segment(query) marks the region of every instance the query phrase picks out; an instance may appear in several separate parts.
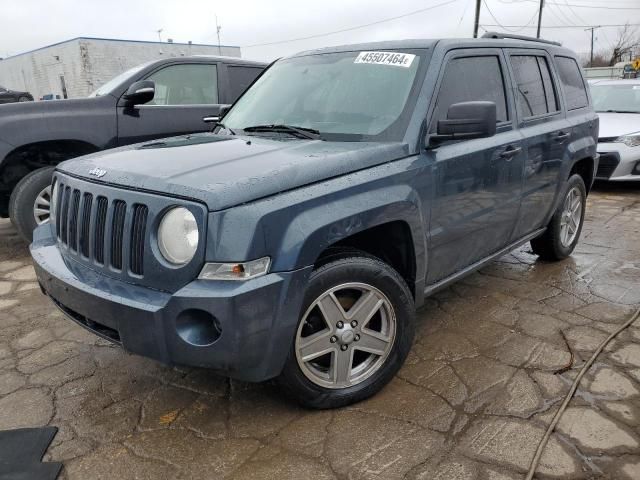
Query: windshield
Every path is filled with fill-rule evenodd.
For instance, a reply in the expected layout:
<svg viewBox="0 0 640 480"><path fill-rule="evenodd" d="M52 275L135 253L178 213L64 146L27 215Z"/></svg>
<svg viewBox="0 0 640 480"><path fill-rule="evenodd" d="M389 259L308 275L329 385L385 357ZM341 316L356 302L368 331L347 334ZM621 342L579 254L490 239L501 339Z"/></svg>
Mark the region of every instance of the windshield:
<svg viewBox="0 0 640 480"><path fill-rule="evenodd" d="M148 62L143 64L136 66L118 75L110 80L104 84L99 88L90 94L89 97L97 97L108 94L116 87L122 83L130 77L136 74L153 62Z"/></svg>
<svg viewBox="0 0 640 480"><path fill-rule="evenodd" d="M600 85L596 84L591 86L591 92L595 110L598 112L619 112L640 113L640 84L619 85Z"/></svg>
<svg viewBox="0 0 640 480"><path fill-rule="evenodd" d="M407 102L411 94L415 96L417 73L423 51L410 50L401 52L346 52L312 55L285 59L277 62L261 76L258 80L238 101L223 119L224 127L238 132L249 128L250 133L263 135L265 129L250 129L257 126L289 126L317 131L322 139L352 141L401 140L404 134L414 102Z"/></svg>

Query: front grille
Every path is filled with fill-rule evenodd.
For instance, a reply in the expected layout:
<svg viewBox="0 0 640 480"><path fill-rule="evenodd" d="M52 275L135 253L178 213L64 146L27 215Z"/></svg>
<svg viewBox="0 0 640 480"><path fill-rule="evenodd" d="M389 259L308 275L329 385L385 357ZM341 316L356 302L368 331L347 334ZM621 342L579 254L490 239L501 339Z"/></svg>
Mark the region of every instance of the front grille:
<svg viewBox="0 0 640 480"><path fill-rule="evenodd" d="M617 167L620 162L619 156L615 153L601 153L600 156L599 163L596 175L596 178L603 179L609 179Z"/></svg>
<svg viewBox="0 0 640 480"><path fill-rule="evenodd" d="M127 271L139 276L144 276L144 257L148 216L148 206L137 203L130 205L119 199L112 199L99 195L94 203L93 194L65 184L61 178L59 187L58 208L56 215L56 231L59 243L68 247L68 251L91 261L100 266L108 265L116 271Z"/></svg>
<svg viewBox="0 0 640 480"><path fill-rule="evenodd" d="M126 208L126 202L118 200L113 203L113 216L111 242L111 266L120 271L122 269L123 253L123 239L125 222Z"/></svg>
<svg viewBox="0 0 640 480"><path fill-rule="evenodd" d="M81 226L79 240L79 248L80 252L85 258L89 258L90 254L90 231L91 211L93 199L93 195L90 193L85 193L83 197L82 212Z"/></svg>
<svg viewBox="0 0 640 480"><path fill-rule="evenodd" d="M97 202L96 216L94 234L94 258L97 263L101 265L104 264L104 249L105 229L108 205L108 201L104 196L99 196Z"/></svg>
<svg viewBox="0 0 640 480"><path fill-rule="evenodd" d="M131 272L137 275L143 275L143 270L144 250L145 244L144 240L146 231L148 212L148 208L146 205L134 204L132 224L130 248L130 264Z"/></svg>

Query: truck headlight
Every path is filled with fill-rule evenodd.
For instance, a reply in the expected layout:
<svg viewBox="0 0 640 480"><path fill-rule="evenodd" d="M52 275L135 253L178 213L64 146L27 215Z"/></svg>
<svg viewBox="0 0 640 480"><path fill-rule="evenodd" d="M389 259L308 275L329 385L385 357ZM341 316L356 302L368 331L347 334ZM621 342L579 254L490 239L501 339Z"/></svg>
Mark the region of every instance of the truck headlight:
<svg viewBox="0 0 640 480"><path fill-rule="evenodd" d="M616 142L623 143L628 146L631 147L635 147L640 146L640 132L619 136L615 141Z"/></svg>
<svg viewBox="0 0 640 480"><path fill-rule="evenodd" d="M172 264L177 265L183 265L189 262L194 256L198 247L199 237L198 226L194 215L187 209L183 207L174 207L167 212L163 217L158 228L158 247L163 257Z"/></svg>

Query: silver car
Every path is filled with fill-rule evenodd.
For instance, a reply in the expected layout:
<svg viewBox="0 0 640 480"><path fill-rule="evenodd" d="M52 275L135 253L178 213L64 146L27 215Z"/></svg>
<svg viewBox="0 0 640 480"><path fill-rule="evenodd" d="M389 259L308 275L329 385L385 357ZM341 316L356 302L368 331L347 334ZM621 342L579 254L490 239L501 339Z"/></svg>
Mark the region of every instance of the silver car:
<svg viewBox="0 0 640 480"><path fill-rule="evenodd" d="M601 180L622 181L631 180L640 182L640 79L606 80L590 84L594 107L600 118L600 128L598 150L600 157L596 178Z"/></svg>

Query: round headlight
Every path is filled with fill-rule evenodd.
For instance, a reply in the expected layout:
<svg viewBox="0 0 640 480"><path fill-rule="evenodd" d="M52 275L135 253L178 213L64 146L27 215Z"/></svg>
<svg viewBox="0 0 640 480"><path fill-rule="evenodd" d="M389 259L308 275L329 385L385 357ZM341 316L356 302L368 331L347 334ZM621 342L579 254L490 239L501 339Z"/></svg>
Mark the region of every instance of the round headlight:
<svg viewBox="0 0 640 480"><path fill-rule="evenodd" d="M175 207L168 211L161 220L158 231L158 246L161 253L166 260L171 263L177 265L183 265L189 262L195 254L197 249L199 238L198 226L195 218L191 212L187 209L182 207Z"/></svg>

